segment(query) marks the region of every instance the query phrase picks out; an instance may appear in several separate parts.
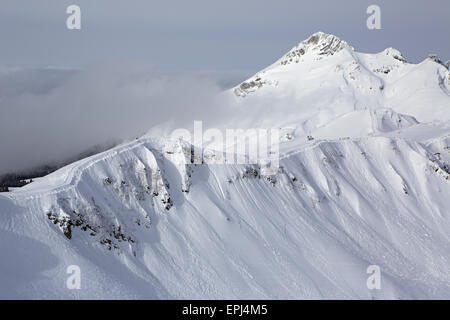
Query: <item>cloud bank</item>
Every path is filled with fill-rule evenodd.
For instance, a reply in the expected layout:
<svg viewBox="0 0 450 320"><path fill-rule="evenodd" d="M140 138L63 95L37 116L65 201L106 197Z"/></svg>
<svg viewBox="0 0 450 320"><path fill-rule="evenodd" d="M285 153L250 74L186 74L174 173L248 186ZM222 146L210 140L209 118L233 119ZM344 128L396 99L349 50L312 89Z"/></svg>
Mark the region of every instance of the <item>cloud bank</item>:
<svg viewBox="0 0 450 320"><path fill-rule="evenodd" d="M158 125L162 134L167 134L171 129L191 126L194 120L201 120L212 123L227 116L223 98L219 100L220 93L223 89L219 83L231 83L221 76L182 74L160 74L134 66L103 65L85 70L28 70L6 69L0 71L0 175L8 173L26 171L42 165L58 165L95 146L103 146L135 138L145 133L150 129Z"/></svg>

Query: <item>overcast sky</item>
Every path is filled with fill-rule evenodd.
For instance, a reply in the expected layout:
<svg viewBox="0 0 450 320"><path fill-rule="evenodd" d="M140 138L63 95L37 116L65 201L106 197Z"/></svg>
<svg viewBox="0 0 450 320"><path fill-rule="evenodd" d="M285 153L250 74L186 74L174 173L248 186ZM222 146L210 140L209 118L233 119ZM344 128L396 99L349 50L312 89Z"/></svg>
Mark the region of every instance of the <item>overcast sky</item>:
<svg viewBox="0 0 450 320"><path fill-rule="evenodd" d="M95 64L102 60L140 63L161 70L201 70L252 73L270 64L297 43L319 30L337 35L362 52L378 52L389 46L399 49L409 61L416 62L423 60L429 53L437 53L443 61L450 59L450 0L404 0L388 1L362 0L332 1L316 0L312 1L288 0L163 0L1 0L0 5L0 65L35 67L82 67ZM69 4L78 4L82 11L82 30L67 30L65 23L67 17L66 9ZM366 26L366 9L371 3L381 6L382 30L368 30Z"/></svg>

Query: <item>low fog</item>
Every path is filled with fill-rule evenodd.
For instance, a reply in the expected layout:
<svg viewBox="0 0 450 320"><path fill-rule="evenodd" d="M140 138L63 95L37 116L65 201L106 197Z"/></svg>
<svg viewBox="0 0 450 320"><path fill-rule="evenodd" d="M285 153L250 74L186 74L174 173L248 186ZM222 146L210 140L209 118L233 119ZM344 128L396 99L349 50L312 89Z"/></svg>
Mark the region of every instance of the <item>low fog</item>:
<svg viewBox="0 0 450 320"><path fill-rule="evenodd" d="M230 86L238 80L230 76L197 74L160 74L134 66L125 66L105 65L84 70L53 70L49 69L31 70L4 69L0 71L0 174L24 172L43 165L59 165L93 148L103 149L107 146L136 138L157 127L161 135L170 133L170 130L181 127L189 128L195 119L214 125L215 121L228 117L225 99L218 99L218 95L224 90L224 86Z"/></svg>

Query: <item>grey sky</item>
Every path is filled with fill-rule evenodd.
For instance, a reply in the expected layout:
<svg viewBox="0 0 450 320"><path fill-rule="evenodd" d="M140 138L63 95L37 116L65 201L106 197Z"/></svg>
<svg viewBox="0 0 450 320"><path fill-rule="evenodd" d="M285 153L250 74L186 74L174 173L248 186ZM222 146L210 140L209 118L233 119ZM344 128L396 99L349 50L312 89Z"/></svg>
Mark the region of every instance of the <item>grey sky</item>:
<svg viewBox="0 0 450 320"><path fill-rule="evenodd" d="M25 170L45 164L61 163L96 145L131 139L158 125L177 126L199 119L213 121L230 115L217 113L222 109L214 94L237 83L271 63L300 41L317 31L332 33L342 38L362 52L378 52L390 46L399 49L408 60L415 62L423 60L428 53L437 53L443 60L450 59L449 22L450 0L408 1L353 1L225 0L171 0L159 1L127 0L1 0L0 8L0 174ZM82 30L68 30L66 26L66 7L71 4L80 5L82 12ZM376 3L381 7L382 30L371 31L366 28L367 6ZM82 70L57 70L48 67Z"/></svg>
<svg viewBox="0 0 450 320"><path fill-rule="evenodd" d="M162 70L201 70L252 73L271 63L298 42L318 30L337 35L362 52L378 52L389 46L399 49L408 60L415 62L421 61L429 53L437 53L444 61L450 58L450 43L449 39L450 23L450 0L368 1L364 0L332 1L316 0L312 1L210 0L167 0L163 1L139 0L2 0L0 6L0 65L27 67L80 67L97 64L101 60L132 62L142 64ZM66 7L71 4L80 5L82 12L82 29L71 31L65 28ZM378 4L381 8L382 30L367 30L366 25L366 7L371 4Z"/></svg>

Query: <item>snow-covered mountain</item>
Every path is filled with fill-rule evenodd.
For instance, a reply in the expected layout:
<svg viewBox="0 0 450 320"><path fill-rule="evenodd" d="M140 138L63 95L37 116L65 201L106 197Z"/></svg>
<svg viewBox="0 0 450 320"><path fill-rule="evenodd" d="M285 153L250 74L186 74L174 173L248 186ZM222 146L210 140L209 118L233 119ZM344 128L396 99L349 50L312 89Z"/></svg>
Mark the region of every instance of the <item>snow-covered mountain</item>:
<svg viewBox="0 0 450 320"><path fill-rule="evenodd" d="M360 53L335 36L319 32L297 45L275 63L222 95L235 119L222 125L237 128L269 127L282 129L279 170L270 176L261 174L262 168L258 165L191 163L191 145L182 140L147 136L69 165L24 187L0 195L0 298L289 298L399 299L412 298L450 298L450 67L432 55L419 64L409 64L397 50L390 48L376 54ZM71 290L66 287L68 265L79 265L81 272L81 290ZM366 285L368 265L378 265L381 271L381 290L369 290Z"/></svg>

